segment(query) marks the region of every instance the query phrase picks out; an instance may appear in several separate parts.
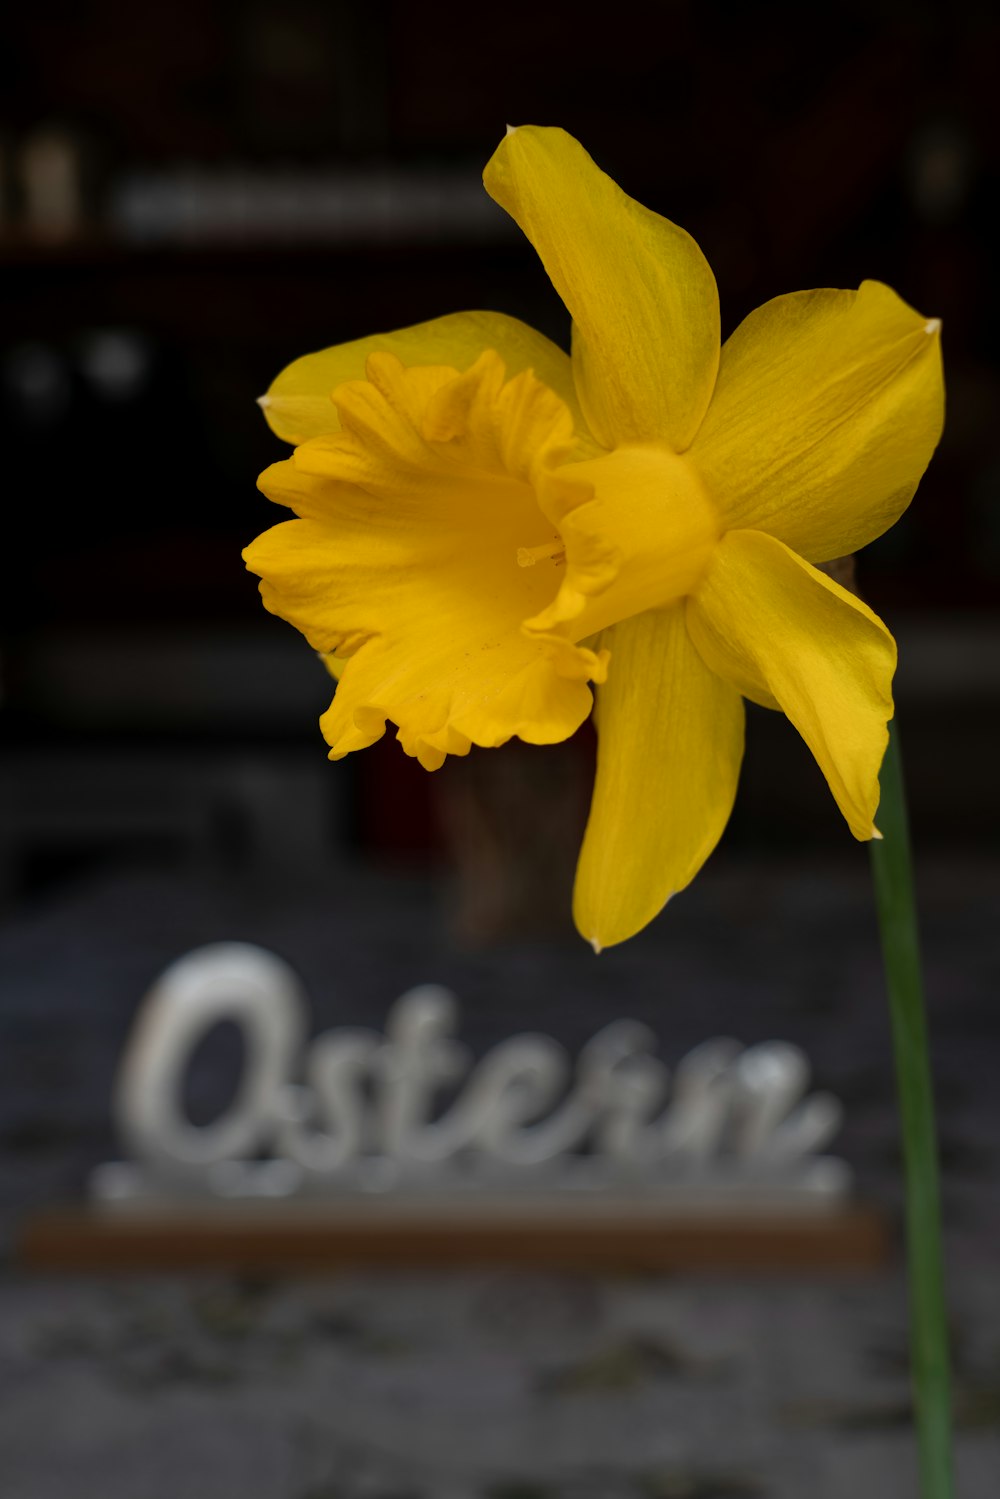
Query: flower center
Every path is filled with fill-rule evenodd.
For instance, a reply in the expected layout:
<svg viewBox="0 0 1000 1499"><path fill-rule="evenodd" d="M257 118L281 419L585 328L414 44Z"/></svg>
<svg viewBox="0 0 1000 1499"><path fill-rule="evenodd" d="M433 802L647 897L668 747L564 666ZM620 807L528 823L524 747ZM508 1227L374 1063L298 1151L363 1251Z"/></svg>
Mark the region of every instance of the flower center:
<svg viewBox="0 0 1000 1499"><path fill-rule="evenodd" d="M517 564L520 568L528 568L533 567L539 562L548 560L557 565L564 564L566 560L566 549L561 537L557 536L550 542L532 547L519 547L516 554Z"/></svg>
<svg viewBox="0 0 1000 1499"><path fill-rule="evenodd" d="M690 460L656 445L633 445L581 462L561 466L552 473L543 494L545 511L558 522L559 536L553 543L519 551L518 562L527 566L544 557L566 561L558 592L551 605L527 625L532 631L557 633L577 643L624 619L651 609L662 608L695 591L721 533L721 520Z"/></svg>

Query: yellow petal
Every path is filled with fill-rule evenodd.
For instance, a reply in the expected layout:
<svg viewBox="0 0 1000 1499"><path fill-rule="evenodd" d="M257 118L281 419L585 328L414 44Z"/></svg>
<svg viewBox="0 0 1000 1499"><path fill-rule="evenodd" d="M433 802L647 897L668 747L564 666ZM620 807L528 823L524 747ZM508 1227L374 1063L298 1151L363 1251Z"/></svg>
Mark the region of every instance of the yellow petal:
<svg viewBox="0 0 1000 1499"><path fill-rule="evenodd" d="M453 314L393 332L372 335L297 358L279 374L260 403L268 423L279 437L294 444L339 430L339 418L331 399L333 389L347 381L364 379L367 359L371 354L391 353L407 366L445 365L460 371L468 369L487 348L500 352L509 376L530 368L545 385L558 392L576 417L577 409L569 357L562 349L518 319L498 313L477 311Z"/></svg>
<svg viewBox="0 0 1000 1499"><path fill-rule="evenodd" d="M850 554L889 529L907 506L939 440L943 419L943 385L938 322L920 316L885 285L868 280L856 291L819 290L778 297L751 314L724 345L715 395L690 453L731 528L763 529L815 563Z"/></svg>
<svg viewBox="0 0 1000 1499"><path fill-rule="evenodd" d="M599 950L634 935L660 911L668 899L691 881L718 842L732 809L743 750L744 712L738 692L707 668L687 635L683 603L666 610L644 614L612 628L603 639L612 652L607 683L598 692L598 766L593 801L577 873L573 912L580 932Z"/></svg>
<svg viewBox="0 0 1000 1499"><path fill-rule="evenodd" d="M258 476L257 486L272 502L286 506L302 518L327 519L332 513L330 484L316 475L308 472L297 464L294 456L272 464Z"/></svg>
<svg viewBox="0 0 1000 1499"><path fill-rule="evenodd" d="M810 747L855 838L876 837L873 821L879 798L878 776L888 737L886 725L893 712L891 685L896 659L895 643L885 626L867 606L773 538L757 531L729 532L716 551L702 584L687 606L688 629L706 664L744 693L750 687L775 699Z"/></svg>
<svg viewBox="0 0 1000 1499"><path fill-rule="evenodd" d="M574 321L573 364L580 402L590 430L608 448L624 442L668 441L679 452L690 443L709 404L719 360L719 304L714 276L698 246L686 232L631 199L601 171L575 139L560 129L525 126L509 132L486 167L483 180L491 196L515 219L535 248Z"/></svg>
<svg viewBox="0 0 1000 1499"><path fill-rule="evenodd" d="M465 754L472 743L494 747L516 734L532 743L550 743L570 735L589 713L592 699L588 681L603 679L605 658L561 638L528 637L521 625L556 593L559 565L546 557L530 569L518 565L518 549L552 547L553 524L537 505L531 478L550 450L559 455L572 435L572 417L557 396L526 371L507 382L499 356L487 353L465 374L443 368L406 369L391 355L370 356L368 382L351 382L336 391L344 428L334 437L315 439L261 476L263 490L303 515L262 535L243 555L260 578L264 604L302 630L317 651L337 657L338 693L321 723L335 758L374 742L392 719L404 749L432 770L450 753Z"/></svg>

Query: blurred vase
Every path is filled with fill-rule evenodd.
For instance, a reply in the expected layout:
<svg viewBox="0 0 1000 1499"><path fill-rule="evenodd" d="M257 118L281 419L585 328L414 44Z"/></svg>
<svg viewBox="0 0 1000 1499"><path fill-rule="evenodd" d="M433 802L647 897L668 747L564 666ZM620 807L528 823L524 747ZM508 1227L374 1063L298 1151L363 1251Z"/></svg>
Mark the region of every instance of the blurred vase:
<svg viewBox="0 0 1000 1499"><path fill-rule="evenodd" d="M571 933L571 895L575 866L584 830L593 777L594 743L589 724L568 742L555 746L535 747L514 739L497 751L473 748L467 757L450 759L434 779L437 815L454 870L452 924L458 940L478 945L510 937Z"/></svg>

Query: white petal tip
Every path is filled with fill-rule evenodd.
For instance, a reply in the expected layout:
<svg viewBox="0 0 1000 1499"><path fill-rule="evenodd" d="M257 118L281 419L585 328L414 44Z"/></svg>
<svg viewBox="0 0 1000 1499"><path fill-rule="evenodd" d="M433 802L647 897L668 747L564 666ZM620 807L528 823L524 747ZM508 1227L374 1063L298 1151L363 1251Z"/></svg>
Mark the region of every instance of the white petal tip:
<svg viewBox="0 0 1000 1499"><path fill-rule="evenodd" d="M602 951L602 944L595 938L590 938L589 940L595 954L599 956Z"/></svg>
<svg viewBox="0 0 1000 1499"><path fill-rule="evenodd" d="M508 137L516 133L519 127L507 123L505 130L505 136Z"/></svg>
<svg viewBox="0 0 1000 1499"><path fill-rule="evenodd" d="M256 398L256 402L263 410L271 405L271 399L269 395L266 394Z"/></svg>
<svg viewBox="0 0 1000 1499"><path fill-rule="evenodd" d="M932 318L925 323L924 331L929 335L933 335L941 331L942 323L939 318Z"/></svg>
<svg viewBox="0 0 1000 1499"><path fill-rule="evenodd" d="M873 826L871 836L872 840L877 841L883 841L883 836L877 828Z"/></svg>

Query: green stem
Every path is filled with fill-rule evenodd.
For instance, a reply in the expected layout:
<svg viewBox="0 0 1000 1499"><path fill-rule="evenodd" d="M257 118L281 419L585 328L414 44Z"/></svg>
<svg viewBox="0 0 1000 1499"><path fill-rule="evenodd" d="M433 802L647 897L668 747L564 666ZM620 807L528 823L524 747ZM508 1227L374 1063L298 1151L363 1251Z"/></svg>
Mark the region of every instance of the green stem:
<svg viewBox="0 0 1000 1499"><path fill-rule="evenodd" d="M915 1396L923 1499L950 1499L953 1494L949 1360L934 1107L905 794L897 732L893 724L880 778L882 792L877 821L884 838L871 844L873 873L891 1017L906 1176L906 1224L910 1290L912 1375Z"/></svg>

